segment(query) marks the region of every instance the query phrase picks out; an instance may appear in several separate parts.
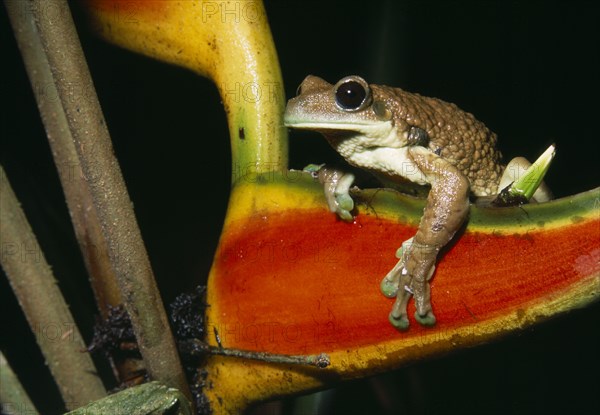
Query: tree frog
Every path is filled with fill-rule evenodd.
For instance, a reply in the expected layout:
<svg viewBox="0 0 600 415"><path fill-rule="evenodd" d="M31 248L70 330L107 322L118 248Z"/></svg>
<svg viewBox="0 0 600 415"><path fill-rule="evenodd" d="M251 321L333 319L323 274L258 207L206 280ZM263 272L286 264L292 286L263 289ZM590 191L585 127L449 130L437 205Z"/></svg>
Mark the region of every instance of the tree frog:
<svg viewBox="0 0 600 415"><path fill-rule="evenodd" d="M416 234L402 245L397 265L386 275L381 284L383 294L396 299L389 316L391 324L402 331L408 328L407 303L414 296L416 307L415 319L422 325L431 326L436 322L431 306L429 281L434 273L438 253L453 237L468 216L470 196L481 197L494 195L511 183L531 165L528 161L520 157L512 160L506 167L501 164L501 154L496 146L497 136L471 114L463 111L453 104L386 86L369 84L360 76L346 76L333 85L316 76L307 76L299 87L297 96L289 100L284 116L285 125L293 128L314 130L322 133L333 148L350 164L371 172L384 183L407 184L430 187L424 212ZM324 169L326 199L331 210L347 221L354 220L351 212L354 206L349 191L354 176ZM552 196L546 186L542 184L533 197L539 202L547 200Z"/></svg>

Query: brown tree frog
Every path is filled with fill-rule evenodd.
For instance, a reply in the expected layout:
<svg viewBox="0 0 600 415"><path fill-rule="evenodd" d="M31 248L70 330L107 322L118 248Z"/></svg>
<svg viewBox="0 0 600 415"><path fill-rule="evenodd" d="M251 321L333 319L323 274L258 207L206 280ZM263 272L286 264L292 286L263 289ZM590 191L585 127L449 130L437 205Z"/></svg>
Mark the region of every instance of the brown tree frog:
<svg viewBox="0 0 600 415"><path fill-rule="evenodd" d="M322 133L334 149L350 164L371 172L384 183L407 184L430 187L424 212L417 232L414 237L403 243L398 263L384 278L381 285L382 292L390 298L397 297L388 319L397 328L403 330L408 328L407 304L413 295L416 305L415 319L423 325L434 325L436 320L431 307L429 281L433 274L439 250L449 242L465 220L469 209L469 196L481 197L494 195L511 183L531 165L523 158L515 158L505 168L501 163L501 154L496 147L496 135L471 114L463 111L453 104L386 86L369 84L359 76L347 76L333 85L316 76L308 76L299 87L297 96L289 100L284 117L285 125L293 128L314 130ZM325 185L326 196L330 209L345 220L352 221L353 201L348 192L354 177L336 171L324 169L320 175ZM549 190L542 184L533 197L539 202L547 200L551 197Z"/></svg>

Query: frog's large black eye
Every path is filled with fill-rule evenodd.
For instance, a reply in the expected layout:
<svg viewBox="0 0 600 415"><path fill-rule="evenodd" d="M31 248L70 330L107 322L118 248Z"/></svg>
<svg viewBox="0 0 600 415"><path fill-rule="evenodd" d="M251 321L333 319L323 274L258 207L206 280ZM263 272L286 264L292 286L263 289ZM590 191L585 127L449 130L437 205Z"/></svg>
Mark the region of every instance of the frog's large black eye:
<svg viewBox="0 0 600 415"><path fill-rule="evenodd" d="M364 88L360 83L353 81L347 81L338 87L336 91L336 100L339 105L344 109L349 110L353 110L359 108L362 104L366 97L366 92Z"/></svg>
<svg viewBox="0 0 600 415"><path fill-rule="evenodd" d="M364 109L370 102L371 94L368 84L361 78L357 76L349 76L339 81L334 88L336 104L337 104L339 108L345 111L356 111Z"/></svg>

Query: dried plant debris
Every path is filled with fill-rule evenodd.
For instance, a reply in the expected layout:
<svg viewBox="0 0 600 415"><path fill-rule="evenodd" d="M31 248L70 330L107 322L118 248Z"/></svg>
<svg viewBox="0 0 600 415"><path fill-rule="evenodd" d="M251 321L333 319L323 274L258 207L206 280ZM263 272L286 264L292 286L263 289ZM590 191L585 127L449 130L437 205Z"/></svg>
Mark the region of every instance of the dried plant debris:
<svg viewBox="0 0 600 415"><path fill-rule="evenodd" d="M141 358L129 316L123 306L108 306L108 317L103 320L99 318L94 327L94 334L87 351L94 353L100 353L107 357L111 357L117 361L124 358ZM169 317L172 329L177 342L194 338L203 340L205 336L204 321L204 311L207 306L205 302L206 286L197 286L193 292L180 294L169 306ZM205 370L199 369L203 356L192 355L185 353L181 353L181 357L195 403L197 415L211 414L209 403L202 392L207 374Z"/></svg>
<svg viewBox="0 0 600 415"><path fill-rule="evenodd" d="M184 368L188 377L190 389L193 396L195 406L197 415L208 415L212 413L209 400L203 392L207 384L206 380L208 373L205 369L199 369L195 367L192 369L186 366Z"/></svg>
<svg viewBox="0 0 600 415"><path fill-rule="evenodd" d="M135 335L131 323L130 317L122 305L112 307L109 304L107 318L103 320L98 317L94 327L94 334L87 350L92 353L101 353L107 357L111 356L116 359L123 358L141 358L137 345Z"/></svg>
<svg viewBox="0 0 600 415"><path fill-rule="evenodd" d="M190 338L201 339L205 339L204 316L204 311L207 306L205 300L206 286L199 286L191 293L185 293L181 294L169 305L170 315L170 319L174 334L177 340L192 339Z"/></svg>
<svg viewBox="0 0 600 415"><path fill-rule="evenodd" d="M204 312L207 306L205 301L206 295L206 286L199 286L191 293L184 293L179 295L169 306L169 316L172 328L178 345L187 340L194 339L204 340L206 335L204 320ZM204 356L196 356L186 352L179 347L180 354L194 400L197 414L208 414L212 413L208 399L202 392L206 385L206 380L207 374L206 370L201 369Z"/></svg>

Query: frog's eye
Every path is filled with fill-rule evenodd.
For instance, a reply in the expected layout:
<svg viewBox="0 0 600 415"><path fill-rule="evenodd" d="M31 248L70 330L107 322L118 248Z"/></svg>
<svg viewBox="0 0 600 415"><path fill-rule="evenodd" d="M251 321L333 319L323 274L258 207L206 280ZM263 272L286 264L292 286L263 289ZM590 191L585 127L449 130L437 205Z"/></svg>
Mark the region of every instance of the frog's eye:
<svg viewBox="0 0 600 415"><path fill-rule="evenodd" d="M370 104L371 98L371 91L365 80L357 76L348 76L339 81L334 88L335 99L338 107L343 110L352 112L362 110Z"/></svg>

